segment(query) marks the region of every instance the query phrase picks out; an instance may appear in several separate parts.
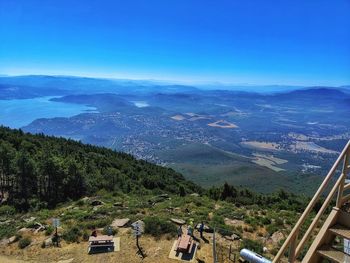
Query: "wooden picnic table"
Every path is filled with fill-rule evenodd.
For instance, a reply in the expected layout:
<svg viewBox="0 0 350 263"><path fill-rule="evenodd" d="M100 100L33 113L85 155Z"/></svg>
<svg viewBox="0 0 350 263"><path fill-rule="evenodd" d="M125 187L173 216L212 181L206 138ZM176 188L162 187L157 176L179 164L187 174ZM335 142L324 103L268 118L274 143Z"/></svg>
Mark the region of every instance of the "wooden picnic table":
<svg viewBox="0 0 350 263"><path fill-rule="evenodd" d="M192 247L192 245L193 241L191 236L186 234L183 234L180 238L179 236L178 242L176 248L177 251L182 252L189 252L189 251Z"/></svg>
<svg viewBox="0 0 350 263"><path fill-rule="evenodd" d="M110 247L114 246L113 236L103 235L99 235L101 236L90 236L89 239L89 247L88 249L100 247Z"/></svg>

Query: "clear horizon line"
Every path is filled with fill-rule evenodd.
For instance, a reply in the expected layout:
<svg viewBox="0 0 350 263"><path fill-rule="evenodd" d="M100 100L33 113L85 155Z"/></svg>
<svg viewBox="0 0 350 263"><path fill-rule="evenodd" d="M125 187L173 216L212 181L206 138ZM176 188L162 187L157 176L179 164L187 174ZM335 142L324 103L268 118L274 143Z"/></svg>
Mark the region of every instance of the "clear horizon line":
<svg viewBox="0 0 350 263"><path fill-rule="evenodd" d="M299 88L312 87L336 87L338 88L346 86L350 86L350 84L333 85L325 84L315 84L311 85L303 84L305 85L297 84L283 84L279 83L269 84L248 83L246 82L242 83L234 82L223 81L213 80L190 80L168 79L166 78L162 79L152 78L122 77L102 75L67 74L56 74L34 73L15 74L9 73L0 73L0 77L14 77L37 76L65 77L80 78L102 79L109 80L142 81L166 83L169 84L195 85L204 86L216 85L225 86L243 86L247 87L262 86L286 86Z"/></svg>

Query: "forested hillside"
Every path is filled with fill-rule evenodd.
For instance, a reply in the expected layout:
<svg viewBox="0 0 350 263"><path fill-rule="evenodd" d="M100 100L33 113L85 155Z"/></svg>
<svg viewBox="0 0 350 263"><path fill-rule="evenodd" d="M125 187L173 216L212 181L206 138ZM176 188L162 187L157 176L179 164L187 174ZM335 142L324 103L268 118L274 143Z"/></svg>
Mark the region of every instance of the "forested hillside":
<svg viewBox="0 0 350 263"><path fill-rule="evenodd" d="M150 194L165 193L184 194L201 190L198 186L184 179L182 175L169 168L164 168L141 160L137 160L130 155L113 151L108 149L83 144L79 142L62 138L56 138L43 135L33 135L25 133L20 130L14 130L0 126L0 196L2 201L6 201L20 210L26 210L32 207L53 207L57 204L70 199L74 200L86 195L90 195L101 189L118 192L127 193Z"/></svg>

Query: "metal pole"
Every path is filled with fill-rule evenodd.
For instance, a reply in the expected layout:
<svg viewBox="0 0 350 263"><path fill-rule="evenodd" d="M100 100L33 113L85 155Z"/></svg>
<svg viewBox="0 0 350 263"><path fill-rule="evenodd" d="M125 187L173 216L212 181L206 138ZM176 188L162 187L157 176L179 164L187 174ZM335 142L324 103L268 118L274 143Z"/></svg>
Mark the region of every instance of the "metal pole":
<svg viewBox="0 0 350 263"><path fill-rule="evenodd" d="M55 237L56 235L56 246L59 247L58 233L58 229L56 225Z"/></svg>
<svg viewBox="0 0 350 263"><path fill-rule="evenodd" d="M216 231L214 226L213 239L213 262L216 263L217 263L216 246L215 233L215 231Z"/></svg>
<svg viewBox="0 0 350 263"><path fill-rule="evenodd" d="M139 245L139 236L137 233L136 238L136 243L138 250L138 251L142 257L142 258L146 258L145 257L143 253L142 249Z"/></svg>

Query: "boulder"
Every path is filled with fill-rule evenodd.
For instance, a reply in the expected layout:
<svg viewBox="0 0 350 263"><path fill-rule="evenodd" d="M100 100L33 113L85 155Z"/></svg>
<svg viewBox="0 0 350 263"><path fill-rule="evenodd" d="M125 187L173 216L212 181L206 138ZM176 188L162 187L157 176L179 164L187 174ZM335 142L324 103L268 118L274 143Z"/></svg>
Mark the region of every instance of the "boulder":
<svg viewBox="0 0 350 263"><path fill-rule="evenodd" d="M149 200L148 199L149 204L154 205L157 203L162 202L168 199L170 199L169 195L167 194L160 194L162 195L158 195L153 197Z"/></svg>
<svg viewBox="0 0 350 263"><path fill-rule="evenodd" d="M281 240L285 238L284 234L280 231L275 231L277 232L274 232L270 239L271 239L274 244L278 244Z"/></svg>
<svg viewBox="0 0 350 263"><path fill-rule="evenodd" d="M186 223L185 220L173 218L169 219L176 224L180 225L184 225Z"/></svg>
<svg viewBox="0 0 350 263"><path fill-rule="evenodd" d="M31 229L27 228L22 228L18 230L18 233L23 234L31 232Z"/></svg>
<svg viewBox="0 0 350 263"><path fill-rule="evenodd" d="M31 218L26 218L22 219L27 223L30 223L36 220L36 218L35 217L29 217Z"/></svg>
<svg viewBox="0 0 350 263"><path fill-rule="evenodd" d="M79 200L82 200L84 202L90 201L88 200L91 198L87 197L82 198Z"/></svg>
<svg viewBox="0 0 350 263"><path fill-rule="evenodd" d="M17 241L19 239L15 236L13 236L8 239L8 244L11 244Z"/></svg>
<svg viewBox="0 0 350 263"><path fill-rule="evenodd" d="M111 227L115 228L122 227L126 226L130 221L130 219L128 218L125 218L121 219L114 219L111 225Z"/></svg>
<svg viewBox="0 0 350 263"><path fill-rule="evenodd" d="M115 202L113 205L113 206L118 207L123 207L123 203L121 202Z"/></svg>
<svg viewBox="0 0 350 263"><path fill-rule="evenodd" d="M197 197L201 196L197 193L193 193L191 194L190 195L190 196Z"/></svg>
<svg viewBox="0 0 350 263"><path fill-rule="evenodd" d="M224 236L225 239L230 241L239 240L240 238L238 235L233 233L233 234L228 236Z"/></svg>
<svg viewBox="0 0 350 263"><path fill-rule="evenodd" d="M48 238L45 240L44 239L44 243L43 243L46 249L47 246L48 247L52 246L53 244L52 238L50 237Z"/></svg>

